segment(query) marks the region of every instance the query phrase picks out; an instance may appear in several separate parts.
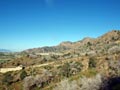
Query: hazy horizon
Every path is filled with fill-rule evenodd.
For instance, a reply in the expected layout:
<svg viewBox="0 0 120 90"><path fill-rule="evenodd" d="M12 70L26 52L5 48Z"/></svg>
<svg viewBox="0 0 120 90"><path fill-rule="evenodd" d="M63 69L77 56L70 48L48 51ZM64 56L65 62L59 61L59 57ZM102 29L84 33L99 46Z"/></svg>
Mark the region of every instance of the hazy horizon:
<svg viewBox="0 0 120 90"><path fill-rule="evenodd" d="M119 11L120 7L120 1L118 0L1 0L0 3L0 42L0 48L3 49L8 49L14 51L19 51L27 49L32 48L47 46L52 46L57 45L61 42L66 41L72 41L72 42L80 40L86 37L90 37L95 38L100 36L112 30L120 30L120 17L119 19L120 13Z"/></svg>
<svg viewBox="0 0 120 90"><path fill-rule="evenodd" d="M6 50L10 50L10 52L20 52L28 49L39 48L45 47L49 46L47 47L56 46L63 42L68 42L66 41L60 41L62 42L58 42L57 44L50 45L46 45L34 47L30 47L23 49L18 49L20 50L16 49L11 49L7 48L9 49L5 48L0 48L1 49ZM95 39L102 36L107 33L113 31L111 30L106 32L101 35L94 37L87 36L83 37L80 39L74 41L68 40L71 42L75 42L80 41L86 38L94 38Z"/></svg>

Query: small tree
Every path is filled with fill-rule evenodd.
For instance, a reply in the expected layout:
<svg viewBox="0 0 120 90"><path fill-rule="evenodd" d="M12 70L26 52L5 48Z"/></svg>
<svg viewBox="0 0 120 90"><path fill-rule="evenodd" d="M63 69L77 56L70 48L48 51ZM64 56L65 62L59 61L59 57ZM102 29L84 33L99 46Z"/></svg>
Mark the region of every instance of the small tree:
<svg viewBox="0 0 120 90"><path fill-rule="evenodd" d="M89 68L95 68L96 66L96 62L94 58L90 58L89 61Z"/></svg>
<svg viewBox="0 0 120 90"><path fill-rule="evenodd" d="M27 72L24 70L23 70L20 75L21 80L22 80L27 76Z"/></svg>
<svg viewBox="0 0 120 90"><path fill-rule="evenodd" d="M91 42L87 42L87 45L90 46L92 45Z"/></svg>

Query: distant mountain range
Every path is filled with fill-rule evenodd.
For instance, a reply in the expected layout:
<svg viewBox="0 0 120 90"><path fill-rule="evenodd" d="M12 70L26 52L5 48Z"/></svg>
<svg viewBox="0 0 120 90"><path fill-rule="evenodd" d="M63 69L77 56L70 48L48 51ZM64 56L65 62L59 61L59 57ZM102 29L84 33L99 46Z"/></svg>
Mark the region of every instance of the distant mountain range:
<svg viewBox="0 0 120 90"><path fill-rule="evenodd" d="M10 50L6 49L0 49L0 52L12 52Z"/></svg>

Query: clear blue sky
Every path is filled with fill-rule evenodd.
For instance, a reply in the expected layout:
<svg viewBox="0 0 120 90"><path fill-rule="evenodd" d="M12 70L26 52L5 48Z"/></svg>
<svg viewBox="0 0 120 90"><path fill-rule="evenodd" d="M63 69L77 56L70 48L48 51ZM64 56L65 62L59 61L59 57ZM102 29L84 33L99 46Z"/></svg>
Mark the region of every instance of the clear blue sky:
<svg viewBox="0 0 120 90"><path fill-rule="evenodd" d="M56 45L63 41L75 41L80 40L85 37L97 37L111 30L115 29L120 30L120 0L0 0L0 48L8 49L13 50L22 50L30 48L45 46L49 46Z"/></svg>

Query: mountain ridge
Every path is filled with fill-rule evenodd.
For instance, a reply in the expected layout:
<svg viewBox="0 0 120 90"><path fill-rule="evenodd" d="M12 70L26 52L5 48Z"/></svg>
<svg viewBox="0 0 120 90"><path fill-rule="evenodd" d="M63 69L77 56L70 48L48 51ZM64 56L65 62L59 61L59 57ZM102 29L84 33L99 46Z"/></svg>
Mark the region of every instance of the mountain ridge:
<svg viewBox="0 0 120 90"><path fill-rule="evenodd" d="M10 50L6 49L0 49L0 52L12 52Z"/></svg>
<svg viewBox="0 0 120 90"><path fill-rule="evenodd" d="M31 53L42 53L57 52L62 52L71 50L76 49L80 49L78 48L83 47L88 44L90 45L94 45L93 46L97 44L98 43L106 44L113 41L120 39L120 30L113 30L109 32L104 34L101 36L97 38L86 37L83 39L75 42L67 41L62 42L59 44L55 46L47 47L49 46L44 47L29 49L25 50L22 52Z"/></svg>

